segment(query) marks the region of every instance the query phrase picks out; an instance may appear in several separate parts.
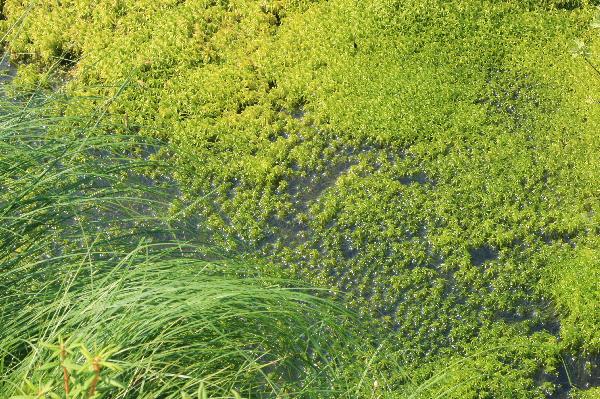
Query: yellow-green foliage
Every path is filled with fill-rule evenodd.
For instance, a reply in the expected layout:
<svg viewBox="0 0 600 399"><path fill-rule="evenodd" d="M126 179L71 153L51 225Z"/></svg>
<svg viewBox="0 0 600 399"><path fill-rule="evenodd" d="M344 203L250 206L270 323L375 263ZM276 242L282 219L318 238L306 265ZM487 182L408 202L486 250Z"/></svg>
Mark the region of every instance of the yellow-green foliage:
<svg viewBox="0 0 600 399"><path fill-rule="evenodd" d="M470 345L465 355L456 355L437 363L426 380L420 382L415 386L408 385L407 397L423 399L437 398L454 399L499 398L523 399L544 398L556 392L552 382L547 380L558 370L556 339L544 333L537 333L530 336L524 336L512 331L510 326L503 326L504 332L497 331L492 334L483 334ZM538 370L536 382L529 378L528 371L532 368Z"/></svg>
<svg viewBox="0 0 600 399"><path fill-rule="evenodd" d="M259 250L306 278L347 291L352 304L397 329L411 360L420 361L433 355L458 352L476 335L507 323L526 335L556 325L548 304L549 293L537 284L556 252L571 254L573 245L598 233L600 82L591 65L599 65L597 35L590 27L594 2L585 0L517 0L253 1L247 0L149 1L38 0L6 0L5 9L8 48L16 59L34 63L39 70L57 65L70 73L67 91L92 98L119 95L108 104L108 117L141 134L159 135L172 142L180 169L179 178L191 198L209 194L196 211L208 216L212 230L222 233L228 244ZM510 386L530 387L539 363L505 361L518 372ZM570 50L578 37L593 51L587 58L573 57Z"/></svg>
<svg viewBox="0 0 600 399"><path fill-rule="evenodd" d="M590 389L581 391L577 391L574 395L572 395L573 399L596 399L600 398L600 388L592 388Z"/></svg>
<svg viewBox="0 0 600 399"><path fill-rule="evenodd" d="M578 256L569 258L556 267L549 285L549 289L553 294L557 307L561 314L561 337L567 346L582 349L588 353L598 354L600 350L600 250L583 249L578 252Z"/></svg>

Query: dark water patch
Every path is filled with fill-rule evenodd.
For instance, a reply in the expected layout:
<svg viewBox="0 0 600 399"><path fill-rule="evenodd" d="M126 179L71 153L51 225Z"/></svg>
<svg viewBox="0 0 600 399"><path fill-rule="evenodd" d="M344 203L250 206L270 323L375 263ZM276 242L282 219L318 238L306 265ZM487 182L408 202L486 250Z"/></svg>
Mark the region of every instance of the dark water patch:
<svg viewBox="0 0 600 399"><path fill-rule="evenodd" d="M304 119L306 113L304 108L304 104L303 103L301 104L296 106L290 109L281 109L280 112L287 115L292 117L294 119L300 121Z"/></svg>
<svg viewBox="0 0 600 399"><path fill-rule="evenodd" d="M444 282L444 290L442 296L447 299L450 298L461 297L461 301L464 305L465 302L459 286L454 275L454 271L450 270L441 271L440 269L439 273Z"/></svg>
<svg viewBox="0 0 600 399"><path fill-rule="evenodd" d="M342 281L344 276L348 273L349 268L340 264L330 268L327 271L330 278L335 281Z"/></svg>
<svg viewBox="0 0 600 399"><path fill-rule="evenodd" d="M473 103L487 107L487 114L493 124L504 123L508 123L510 132L515 132L523 127L530 122L530 110L532 107L537 108L541 106L541 100L536 92L536 84L532 77L527 74L520 73L500 68L490 68L487 73L486 85L482 89L481 95Z"/></svg>
<svg viewBox="0 0 600 399"><path fill-rule="evenodd" d="M270 142L274 143L275 142L280 138L282 138L286 140L289 139L290 135L287 131L280 131L277 133L270 133L268 137L267 138Z"/></svg>
<svg viewBox="0 0 600 399"><path fill-rule="evenodd" d="M534 319L535 317L535 307L532 303L524 309L508 311L504 310L496 312L494 316L494 320L501 320L508 323L519 323Z"/></svg>
<svg viewBox="0 0 600 399"><path fill-rule="evenodd" d="M541 332L546 332L556 337L559 337L560 331L560 320L555 318L550 318L552 319L542 321L534 325L531 330L532 333Z"/></svg>
<svg viewBox="0 0 600 399"><path fill-rule="evenodd" d="M571 11L578 9L583 7L585 3L583 1L579 0L567 0L565 1L561 1L556 4L556 8L560 10Z"/></svg>
<svg viewBox="0 0 600 399"><path fill-rule="evenodd" d="M558 375L539 374L536 379L536 384L540 385L545 382L552 382L556 388L552 394L548 395L548 399L570 399L574 389L586 390L600 386L600 355L575 355L571 356L564 356L558 370Z"/></svg>
<svg viewBox="0 0 600 399"><path fill-rule="evenodd" d="M296 174L288 180L286 192L290 199L291 208L283 217L272 215L268 220L268 226L271 231L258 245L260 249L264 248L277 243L293 247L302 244L306 242L309 228L306 222L300 220L298 216L307 214L311 205L316 201L329 189L334 186L340 176L346 173L354 163L349 161L344 162L340 162L321 173L314 172L310 173L305 176L300 176L299 168L292 168Z"/></svg>
<svg viewBox="0 0 600 399"><path fill-rule="evenodd" d="M309 228L307 224L302 222L299 222L295 214L289 213L282 218L275 216L271 216L268 220L268 224L271 230L271 231L258 245L259 249L264 250L273 245L280 243L288 247L297 247L307 242Z"/></svg>
<svg viewBox="0 0 600 399"><path fill-rule="evenodd" d="M318 199L326 190L332 187L343 174L347 173L351 166L355 165L358 162L355 160L346 160L333 165L327 169L322 173L311 173L304 177L299 176L291 178L288 182L288 193L292 199L292 203L295 209L300 212L305 212L311 203Z"/></svg>
<svg viewBox="0 0 600 399"><path fill-rule="evenodd" d="M305 112L303 107L298 107L293 110L292 109L291 115L293 119L299 120L303 119L305 115Z"/></svg>
<svg viewBox="0 0 600 399"><path fill-rule="evenodd" d="M9 62L7 54L4 54L0 61L0 85L11 82L16 76L17 72L17 68Z"/></svg>
<svg viewBox="0 0 600 399"><path fill-rule="evenodd" d="M358 249L353 243L351 239L345 238L342 241L340 250L341 250L342 255L346 260L355 258L358 254Z"/></svg>
<svg viewBox="0 0 600 399"><path fill-rule="evenodd" d="M418 173L410 175L403 176L398 179L401 183L406 185L415 184L419 184L423 185L424 184L435 185L435 181L431 179L423 172L418 172Z"/></svg>
<svg viewBox="0 0 600 399"><path fill-rule="evenodd" d="M471 263L476 266L480 266L487 262L497 259L499 255L499 251L495 248L487 244L480 246L480 247L469 249L470 257L471 255Z"/></svg>
<svg viewBox="0 0 600 399"><path fill-rule="evenodd" d="M559 243L566 244L573 248L576 248L576 244L575 239L582 233L581 231L565 232L550 231L550 232L543 231L539 231L534 234L538 237L547 245L551 245Z"/></svg>

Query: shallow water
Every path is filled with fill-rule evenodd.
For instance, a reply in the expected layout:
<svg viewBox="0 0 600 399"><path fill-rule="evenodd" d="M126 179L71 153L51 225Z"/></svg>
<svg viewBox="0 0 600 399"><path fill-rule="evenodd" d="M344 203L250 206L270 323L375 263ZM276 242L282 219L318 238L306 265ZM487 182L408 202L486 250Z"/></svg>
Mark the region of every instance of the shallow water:
<svg viewBox="0 0 600 399"><path fill-rule="evenodd" d="M11 81L14 79L17 73L17 67L8 60L8 55L4 54L0 60L0 85Z"/></svg>

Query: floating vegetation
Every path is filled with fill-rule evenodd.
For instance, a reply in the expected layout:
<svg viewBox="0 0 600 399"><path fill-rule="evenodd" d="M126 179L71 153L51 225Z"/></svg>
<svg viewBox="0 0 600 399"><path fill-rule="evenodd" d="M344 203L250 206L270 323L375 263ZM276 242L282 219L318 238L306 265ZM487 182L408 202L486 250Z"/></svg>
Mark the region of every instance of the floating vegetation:
<svg viewBox="0 0 600 399"><path fill-rule="evenodd" d="M243 250L274 264L267 274L297 278L325 288L386 331L394 331L394 350L417 382L429 381L457 357L468 363L422 392L425 397L561 397L596 385L595 376L583 385L562 377L583 360L594 363L599 350L595 342L596 317L593 276L598 263L589 262L589 273L579 274L563 266L598 244L598 217L600 96L598 23L594 0L464 1L419 0L357 1L190 1L70 2L5 0L3 12L6 49L20 66L11 86L21 94L38 87L55 87L82 100L59 108L66 117L84 117L101 111L103 123L98 132L163 140L170 150L163 157L181 188L186 214L200 219L216 244L229 251ZM399 375L393 392L411 387L408 379ZM509 345L521 348L490 354L486 350ZM466 370L481 372L465 382ZM461 389L448 389L461 379Z"/></svg>

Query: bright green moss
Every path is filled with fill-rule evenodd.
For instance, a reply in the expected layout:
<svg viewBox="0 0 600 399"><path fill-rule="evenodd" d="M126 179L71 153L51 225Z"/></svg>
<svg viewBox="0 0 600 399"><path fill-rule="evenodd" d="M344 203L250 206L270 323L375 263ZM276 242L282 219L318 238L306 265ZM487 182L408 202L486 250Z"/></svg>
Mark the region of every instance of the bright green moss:
<svg viewBox="0 0 600 399"><path fill-rule="evenodd" d="M588 1L350 1L126 1L94 2L83 0L37 2L22 25L16 24L28 1L7 0L5 28L15 24L7 43L16 58L44 66L60 64L72 74L66 90L83 96L111 98L106 116L142 134L162 136L172 142L181 182L215 231L227 245L258 251L312 281L346 291L351 304L396 330L409 359L419 364L438 355L469 352L472 338L508 324L516 340L541 330L553 333L556 320L548 300L552 293L538 283L558 253L571 257L574 245L598 234L598 159L600 144L598 140L600 84L590 84L595 75L589 65L569 53L575 38L584 38L593 49L600 47L589 22L594 12ZM507 354L508 361L482 360L513 386L496 383L514 392L543 392L533 378L539 366L533 350ZM470 392L492 386L492 378L475 379ZM488 398L504 394L490 387ZM67 113L86 112L80 107Z"/></svg>
<svg viewBox="0 0 600 399"><path fill-rule="evenodd" d="M582 350L588 354L595 354L600 353L600 302L600 253L596 250L580 249L575 257L569 257L559 264L553 271L548 286L554 297L558 309L562 316L560 333L565 345Z"/></svg>
<svg viewBox="0 0 600 399"><path fill-rule="evenodd" d="M592 388L592 389L577 391L573 396L572 394L573 399L596 399L600 398L600 388Z"/></svg>
<svg viewBox="0 0 600 399"><path fill-rule="evenodd" d="M427 379L414 387L408 386L409 392L406 396L426 399L437 397L462 399L473 398L521 398L525 399L538 398L545 398L555 393L554 385L551 381L559 365L556 360L558 356L555 338L545 334L536 333L531 336L523 336L514 331L510 331L512 327L498 325L497 328L481 336L471 344L464 355L456 355L438 362L431 370Z"/></svg>

